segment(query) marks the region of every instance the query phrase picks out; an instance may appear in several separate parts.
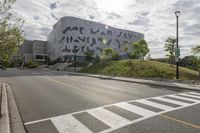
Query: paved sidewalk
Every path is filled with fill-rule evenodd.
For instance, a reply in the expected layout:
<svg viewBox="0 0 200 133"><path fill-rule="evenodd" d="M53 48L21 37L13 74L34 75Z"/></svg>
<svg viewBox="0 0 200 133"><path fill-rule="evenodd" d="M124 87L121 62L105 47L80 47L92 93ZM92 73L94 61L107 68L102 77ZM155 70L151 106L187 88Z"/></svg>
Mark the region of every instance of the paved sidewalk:
<svg viewBox="0 0 200 133"><path fill-rule="evenodd" d="M141 79L130 78L122 77L106 76L102 75L89 74L81 73L68 72L64 71L54 71L52 72L62 73L71 74L83 76L93 77L98 78L102 78L115 80L129 82L137 83L146 84L155 85L159 86L172 87L184 89L193 90L200 91L200 85L184 84L185 83L171 82L157 81L153 80ZM49 71L53 71L51 70L46 70Z"/></svg>

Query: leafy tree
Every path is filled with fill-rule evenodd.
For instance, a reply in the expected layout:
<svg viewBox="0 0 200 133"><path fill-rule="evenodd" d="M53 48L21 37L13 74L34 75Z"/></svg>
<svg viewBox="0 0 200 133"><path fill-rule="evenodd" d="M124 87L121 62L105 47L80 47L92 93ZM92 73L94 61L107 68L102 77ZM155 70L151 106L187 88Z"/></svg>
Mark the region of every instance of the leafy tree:
<svg viewBox="0 0 200 133"><path fill-rule="evenodd" d="M149 53L149 50L147 42L143 39L141 40L140 40L136 42L135 41L132 45L132 49L133 49L131 53L131 58L136 58L143 59L144 61L144 57Z"/></svg>
<svg viewBox="0 0 200 133"><path fill-rule="evenodd" d="M116 57L117 56L117 52L111 48L105 48L102 53L103 57L104 58L108 59L112 59Z"/></svg>
<svg viewBox="0 0 200 133"><path fill-rule="evenodd" d="M199 56L198 59L197 63L198 61L198 65L199 77L200 79L200 45L197 46L193 48L192 49L192 53L194 53L194 54Z"/></svg>
<svg viewBox="0 0 200 133"><path fill-rule="evenodd" d="M117 51L114 50L114 53L112 55L112 59L115 60L119 60L120 57Z"/></svg>
<svg viewBox="0 0 200 133"><path fill-rule="evenodd" d="M4 1L0 1L0 15L2 15L6 13L7 11L8 13L8 11L11 7L16 1L17 0L2 0Z"/></svg>
<svg viewBox="0 0 200 133"><path fill-rule="evenodd" d="M23 25L23 21L15 16L9 12L9 10L16 0L5 0L0 2L0 58L1 62L5 62L6 59L8 63L10 61L10 57L13 53L17 52L18 48L19 45L23 42L24 38L23 33L21 29L22 25Z"/></svg>
<svg viewBox="0 0 200 133"><path fill-rule="evenodd" d="M190 69L197 70L198 70L198 57L193 55L189 56L186 56L180 60L180 66L182 66Z"/></svg>
<svg viewBox="0 0 200 133"><path fill-rule="evenodd" d="M128 50L129 48L128 44L125 44L123 48L123 52L125 52L127 56L129 55L128 51L129 52Z"/></svg>
<svg viewBox="0 0 200 133"><path fill-rule="evenodd" d="M150 60L152 59L151 56L150 52L147 56L147 59Z"/></svg>
<svg viewBox="0 0 200 133"><path fill-rule="evenodd" d="M175 59L175 51L176 39L175 39L171 37L170 37L165 41L165 45L164 48L166 49L163 49L169 53L165 55L169 58L169 60L171 65L171 67Z"/></svg>
<svg viewBox="0 0 200 133"><path fill-rule="evenodd" d="M197 55L199 55L200 53L200 45L197 46L193 48L192 47L192 52Z"/></svg>
<svg viewBox="0 0 200 133"><path fill-rule="evenodd" d="M93 55L94 57L94 52L88 51L87 50L84 54L86 59L86 61L90 62L94 59Z"/></svg>

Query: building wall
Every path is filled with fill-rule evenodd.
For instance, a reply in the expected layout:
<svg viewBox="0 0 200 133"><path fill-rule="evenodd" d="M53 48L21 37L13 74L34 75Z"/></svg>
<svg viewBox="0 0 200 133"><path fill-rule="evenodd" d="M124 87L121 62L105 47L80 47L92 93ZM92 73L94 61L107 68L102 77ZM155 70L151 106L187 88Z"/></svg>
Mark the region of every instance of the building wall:
<svg viewBox="0 0 200 133"><path fill-rule="evenodd" d="M72 17L62 17L54 26L52 31L48 37L47 41L48 43L48 54L51 60L55 60L59 58L59 57L66 56L70 57L74 55L75 55L75 50L78 57L82 57L86 51L90 51L95 53L95 56L101 56L103 49L107 48L111 48L117 51L120 55L124 55L125 54L123 50L126 44L127 45L129 46L129 51L131 51L131 45L132 43L141 39L145 37L142 33L114 28L113 27L98 23L90 21Z"/></svg>
<svg viewBox="0 0 200 133"><path fill-rule="evenodd" d="M38 62L45 63L47 59L47 42L46 41L42 41L37 40L33 41L33 52L34 60Z"/></svg>
<svg viewBox="0 0 200 133"><path fill-rule="evenodd" d="M25 40L21 46L20 45L19 49L18 53L17 53L12 56L12 60L23 60L25 64L28 64L31 60L33 61L42 62L40 63L45 63L47 60L47 42L45 41L33 40L35 41Z"/></svg>

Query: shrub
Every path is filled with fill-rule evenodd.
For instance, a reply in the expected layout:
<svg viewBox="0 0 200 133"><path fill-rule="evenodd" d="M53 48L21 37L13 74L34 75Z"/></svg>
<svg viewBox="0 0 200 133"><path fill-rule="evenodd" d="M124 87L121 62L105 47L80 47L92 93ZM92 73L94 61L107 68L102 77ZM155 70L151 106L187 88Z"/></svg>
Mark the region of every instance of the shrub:
<svg viewBox="0 0 200 133"><path fill-rule="evenodd" d="M27 68L37 68L39 66L37 62L30 60L27 66Z"/></svg>

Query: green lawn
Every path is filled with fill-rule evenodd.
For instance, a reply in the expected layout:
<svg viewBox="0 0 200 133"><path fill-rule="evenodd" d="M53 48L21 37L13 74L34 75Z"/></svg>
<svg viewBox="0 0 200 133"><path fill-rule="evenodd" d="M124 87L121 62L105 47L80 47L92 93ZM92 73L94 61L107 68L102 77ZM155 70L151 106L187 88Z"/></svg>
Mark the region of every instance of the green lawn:
<svg viewBox="0 0 200 133"><path fill-rule="evenodd" d="M155 61L150 61L128 60L120 60L116 61L106 61L108 62L94 64L93 66L83 68L80 72L85 73L100 74L114 76L130 77L134 77L139 78L137 77L155 78L174 79L175 79L176 74L175 76L176 67L174 66L171 67L170 64L163 63ZM180 67L180 79L185 80L198 80L198 72L191 70L186 68Z"/></svg>

